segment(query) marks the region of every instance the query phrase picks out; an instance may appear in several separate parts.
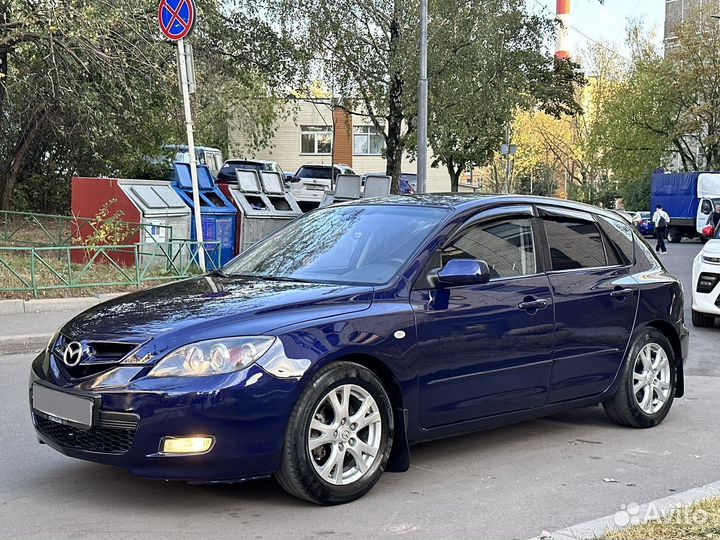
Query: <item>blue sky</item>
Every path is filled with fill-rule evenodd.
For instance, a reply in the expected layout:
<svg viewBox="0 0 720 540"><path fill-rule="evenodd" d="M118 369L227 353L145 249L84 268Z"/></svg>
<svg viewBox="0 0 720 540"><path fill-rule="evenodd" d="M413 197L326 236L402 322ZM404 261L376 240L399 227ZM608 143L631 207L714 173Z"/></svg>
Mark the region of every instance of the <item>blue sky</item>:
<svg viewBox="0 0 720 540"><path fill-rule="evenodd" d="M646 28L653 28L657 33L658 42L662 40L665 4L665 0L606 0L602 5L596 0L571 0L572 9L570 39L574 51L583 49L593 40L612 43L619 52L626 54L626 48L624 43L625 33L628 18L643 18ZM529 5L533 6L536 11L545 8L554 14L556 4L555 0L528 0Z"/></svg>

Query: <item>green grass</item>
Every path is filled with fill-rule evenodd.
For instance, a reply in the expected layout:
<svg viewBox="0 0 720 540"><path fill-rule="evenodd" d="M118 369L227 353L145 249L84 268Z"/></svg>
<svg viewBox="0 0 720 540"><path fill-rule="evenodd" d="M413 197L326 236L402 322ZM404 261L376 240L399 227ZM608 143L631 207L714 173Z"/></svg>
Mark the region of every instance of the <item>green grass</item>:
<svg viewBox="0 0 720 540"><path fill-rule="evenodd" d="M607 540L707 540L720 538L720 498L712 498L677 510L658 519L607 534L603 538Z"/></svg>

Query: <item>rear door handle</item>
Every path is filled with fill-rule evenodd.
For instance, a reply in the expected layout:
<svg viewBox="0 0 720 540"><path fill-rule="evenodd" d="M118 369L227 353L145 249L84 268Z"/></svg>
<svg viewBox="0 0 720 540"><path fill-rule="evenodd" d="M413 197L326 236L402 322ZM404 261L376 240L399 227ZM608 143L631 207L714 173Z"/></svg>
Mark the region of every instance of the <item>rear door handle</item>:
<svg viewBox="0 0 720 540"><path fill-rule="evenodd" d="M518 304L518 308L525 311L535 311L544 309L548 307L548 302L543 299L539 299L535 300L525 301Z"/></svg>
<svg viewBox="0 0 720 540"><path fill-rule="evenodd" d="M625 288L623 289L619 289L613 290L610 294L611 297L618 298L625 298L629 297L633 295L635 291L631 288Z"/></svg>

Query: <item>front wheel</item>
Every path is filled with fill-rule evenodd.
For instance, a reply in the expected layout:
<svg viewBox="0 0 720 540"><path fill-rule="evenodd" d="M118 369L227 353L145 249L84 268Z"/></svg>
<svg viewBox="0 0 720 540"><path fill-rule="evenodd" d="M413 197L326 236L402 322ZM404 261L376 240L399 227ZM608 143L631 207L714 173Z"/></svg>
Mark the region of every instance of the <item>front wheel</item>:
<svg viewBox="0 0 720 540"><path fill-rule="evenodd" d="M388 461L393 442L394 426L391 402L380 380L368 368L349 362L339 362L328 366L318 372L300 397L288 424L280 470L276 474L276 478L283 488L294 496L319 504L343 504L359 498L372 488L382 474Z"/></svg>
<svg viewBox="0 0 720 540"><path fill-rule="evenodd" d="M676 359L671 344L665 335L653 328L643 330L634 340L630 348L628 357L624 367L621 383L615 395L603 404L605 411L612 420L621 425L639 428L648 428L660 424L668 413L674 399L676 388L676 372L675 365Z"/></svg>

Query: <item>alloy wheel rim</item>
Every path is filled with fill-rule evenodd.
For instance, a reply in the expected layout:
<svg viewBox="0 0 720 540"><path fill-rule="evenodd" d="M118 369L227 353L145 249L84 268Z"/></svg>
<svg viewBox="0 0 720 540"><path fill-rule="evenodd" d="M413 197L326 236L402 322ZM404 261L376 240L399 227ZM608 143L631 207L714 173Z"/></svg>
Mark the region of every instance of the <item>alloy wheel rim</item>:
<svg viewBox="0 0 720 540"><path fill-rule="evenodd" d="M663 347L656 343L649 343L642 348L636 357L633 373L633 396L640 408L647 414L655 414L664 406L669 397L671 386L671 376L669 359Z"/></svg>
<svg viewBox="0 0 720 540"><path fill-rule="evenodd" d="M348 485L362 478L372 466L379 453L382 434L382 419L376 402L367 390L355 384L345 384L330 390L319 403L313 414L307 438L307 447L315 471L324 481L334 485Z"/></svg>

